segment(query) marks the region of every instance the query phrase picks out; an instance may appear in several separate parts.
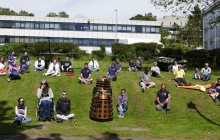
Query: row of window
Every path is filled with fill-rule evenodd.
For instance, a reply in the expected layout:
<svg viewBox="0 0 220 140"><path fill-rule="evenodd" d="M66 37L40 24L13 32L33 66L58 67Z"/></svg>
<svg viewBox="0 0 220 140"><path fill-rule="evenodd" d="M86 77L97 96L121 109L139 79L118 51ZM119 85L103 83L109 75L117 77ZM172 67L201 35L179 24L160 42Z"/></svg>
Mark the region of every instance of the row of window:
<svg viewBox="0 0 220 140"><path fill-rule="evenodd" d="M0 21L0 28L7 28L24 29L28 29L47 30L59 30L78 31L98 31L111 32L115 32L117 27L117 32L124 32L143 33L160 33L160 27L158 26L151 26L133 25L123 25L119 24L116 28L116 25L112 24L98 24L87 22L89 23L67 23L49 22L40 22L22 21Z"/></svg>
<svg viewBox="0 0 220 140"><path fill-rule="evenodd" d="M107 46L112 46L112 44L116 42L115 41L114 39L96 39L80 38L52 38L51 36L50 41L51 42L70 42L76 44L78 44L80 46L99 46L101 44L105 44ZM41 37L10 37L6 36L8 37L0 37L0 44L8 43L12 43L17 42L15 43L20 43L27 42L25 43L32 42L47 42L48 40L48 39Z"/></svg>

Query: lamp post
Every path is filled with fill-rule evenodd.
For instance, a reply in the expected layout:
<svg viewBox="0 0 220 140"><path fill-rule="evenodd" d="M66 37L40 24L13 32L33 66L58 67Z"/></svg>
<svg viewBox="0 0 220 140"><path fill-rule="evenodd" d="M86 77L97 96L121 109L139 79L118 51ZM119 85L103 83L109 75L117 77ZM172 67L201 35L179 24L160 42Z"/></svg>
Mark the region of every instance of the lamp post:
<svg viewBox="0 0 220 140"><path fill-rule="evenodd" d="M51 58L51 54L50 43L50 37L47 37L48 41L49 50L50 58L50 62L52 62Z"/></svg>
<svg viewBox="0 0 220 140"><path fill-rule="evenodd" d="M116 44L117 32L117 9L115 10L116 14L116 24L115 37L115 42Z"/></svg>

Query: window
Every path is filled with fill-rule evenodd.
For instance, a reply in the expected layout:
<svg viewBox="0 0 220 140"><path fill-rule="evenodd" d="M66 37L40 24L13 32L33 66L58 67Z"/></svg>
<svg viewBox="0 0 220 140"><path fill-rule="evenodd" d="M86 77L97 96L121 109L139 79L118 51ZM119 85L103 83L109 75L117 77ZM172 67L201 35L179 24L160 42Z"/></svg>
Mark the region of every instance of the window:
<svg viewBox="0 0 220 140"><path fill-rule="evenodd" d="M98 30L98 26L96 25L94 25L93 28L94 31L97 31Z"/></svg>
<svg viewBox="0 0 220 140"><path fill-rule="evenodd" d="M87 46L87 40L85 38L83 41L83 46Z"/></svg>
<svg viewBox="0 0 220 140"><path fill-rule="evenodd" d="M138 25L136 25L135 28L135 32L138 33L142 33L142 26Z"/></svg>
<svg viewBox="0 0 220 140"><path fill-rule="evenodd" d="M19 43L19 38L17 37L15 37L15 42L18 43Z"/></svg>
<svg viewBox="0 0 220 140"><path fill-rule="evenodd" d="M101 39L98 39L98 46L102 44L103 44Z"/></svg>
<svg viewBox="0 0 220 140"><path fill-rule="evenodd" d="M151 27L151 33L155 33L156 32L156 28L155 27Z"/></svg>
<svg viewBox="0 0 220 140"><path fill-rule="evenodd" d="M132 26L132 32L135 32L135 26Z"/></svg>
<svg viewBox="0 0 220 140"><path fill-rule="evenodd" d="M113 30L115 33L116 29L116 26L113 26Z"/></svg>
<svg viewBox="0 0 220 140"><path fill-rule="evenodd" d="M93 24L92 26L91 24L89 29L92 31L93 29Z"/></svg>
<svg viewBox="0 0 220 140"><path fill-rule="evenodd" d="M108 31L112 31L112 25L108 25Z"/></svg>
<svg viewBox="0 0 220 140"><path fill-rule="evenodd" d="M16 22L15 24L15 28L20 28L20 22Z"/></svg>
<svg viewBox="0 0 220 140"><path fill-rule="evenodd" d="M145 27L142 27L142 33L145 33Z"/></svg>
<svg viewBox="0 0 220 140"><path fill-rule="evenodd" d="M20 40L20 42L24 42L24 38L21 37Z"/></svg>
<svg viewBox="0 0 220 140"><path fill-rule="evenodd" d="M127 26L127 31L130 32L131 32L131 26Z"/></svg>
<svg viewBox="0 0 220 140"><path fill-rule="evenodd" d="M25 23L20 23L20 27L23 28L25 27Z"/></svg>
<svg viewBox="0 0 220 140"><path fill-rule="evenodd" d="M93 46L97 46L98 44L97 40L95 39L93 39Z"/></svg>
<svg viewBox="0 0 220 140"><path fill-rule="evenodd" d="M76 44L78 44L78 39L73 39L73 43Z"/></svg>
<svg viewBox="0 0 220 140"><path fill-rule="evenodd" d="M0 43L5 43L5 38L4 37L0 37Z"/></svg>
<svg viewBox="0 0 220 140"><path fill-rule="evenodd" d="M54 28L56 29L60 29L60 25L58 24L54 24Z"/></svg>
<svg viewBox="0 0 220 140"><path fill-rule="evenodd" d="M158 26L156 29L156 33L160 33L160 28Z"/></svg>
<svg viewBox="0 0 220 140"><path fill-rule="evenodd" d="M30 24L30 29L34 29L34 23L32 21Z"/></svg>
<svg viewBox="0 0 220 140"><path fill-rule="evenodd" d="M83 40L81 39L78 40L78 45L83 45Z"/></svg>
<svg viewBox="0 0 220 140"><path fill-rule="evenodd" d="M93 46L93 44L92 39L88 39L88 44L89 46Z"/></svg>
<svg viewBox="0 0 220 140"><path fill-rule="evenodd" d="M30 42L34 42L34 38L30 38Z"/></svg>
<svg viewBox="0 0 220 140"><path fill-rule="evenodd" d="M44 23L40 23L40 29L44 29Z"/></svg>
<svg viewBox="0 0 220 140"><path fill-rule="evenodd" d="M75 30L74 26L76 25L72 24L69 24L69 30Z"/></svg>
<svg viewBox="0 0 220 140"><path fill-rule="evenodd" d="M29 38L24 38L24 42L29 42Z"/></svg>
<svg viewBox="0 0 220 140"><path fill-rule="evenodd" d="M11 28L11 23L10 22L6 22L5 25L6 28Z"/></svg>
<svg viewBox="0 0 220 140"><path fill-rule="evenodd" d="M67 39L62 40L65 42L69 42L69 40Z"/></svg>
<svg viewBox="0 0 220 140"><path fill-rule="evenodd" d="M34 41L37 42L40 40L37 38L35 38Z"/></svg>
<svg viewBox="0 0 220 140"><path fill-rule="evenodd" d="M122 26L118 25L117 28L118 31L121 31L122 30Z"/></svg>
<svg viewBox="0 0 220 140"><path fill-rule="evenodd" d="M39 27L39 23L35 23L34 27L35 26L34 28L36 29L39 29L40 25Z"/></svg>
<svg viewBox="0 0 220 140"><path fill-rule="evenodd" d="M126 33L127 29L126 26L122 26L122 31L125 31Z"/></svg>
<svg viewBox="0 0 220 140"><path fill-rule="evenodd" d="M150 27L146 27L146 33L150 33L151 28Z"/></svg>
<svg viewBox="0 0 220 140"><path fill-rule="evenodd" d="M63 40L64 39L60 38L59 37L58 42L63 42Z"/></svg>
<svg viewBox="0 0 220 140"><path fill-rule="evenodd" d="M98 25L98 31L102 31L102 25Z"/></svg>
<svg viewBox="0 0 220 140"><path fill-rule="evenodd" d="M50 27L48 28L53 29L54 29L54 24L52 23L50 23Z"/></svg>
<svg viewBox="0 0 220 140"><path fill-rule="evenodd" d="M13 38L9 38L9 43L14 43L15 41L15 39Z"/></svg>
<svg viewBox="0 0 220 140"><path fill-rule="evenodd" d="M49 29L49 23L45 23L45 29Z"/></svg>
<svg viewBox="0 0 220 140"><path fill-rule="evenodd" d="M28 22L25 23L25 28L28 29L30 28L30 23Z"/></svg>
<svg viewBox="0 0 220 140"><path fill-rule="evenodd" d="M103 31L107 31L107 25L103 25Z"/></svg>

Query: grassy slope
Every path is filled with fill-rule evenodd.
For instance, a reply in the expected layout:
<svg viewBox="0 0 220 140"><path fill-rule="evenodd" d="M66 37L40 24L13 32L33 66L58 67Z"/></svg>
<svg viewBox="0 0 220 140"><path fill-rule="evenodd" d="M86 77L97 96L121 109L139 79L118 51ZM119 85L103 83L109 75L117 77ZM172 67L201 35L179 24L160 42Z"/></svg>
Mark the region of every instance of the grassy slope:
<svg viewBox="0 0 220 140"><path fill-rule="evenodd" d="M166 72L162 72L163 78L158 79L153 77L153 79L157 84L155 88L147 90L145 93L141 93L141 90L138 84L139 80L140 72L133 72L123 71L119 76L117 82L111 82L111 86L113 90L113 106L116 106L118 96L121 88L126 88L129 99L129 108L124 119L117 119L118 113L114 107L114 120L109 122L97 122L89 119L89 112L93 88L96 83L95 79L91 85L78 84L77 78L84 63L83 61L78 61L73 63L75 70L75 77L67 77L64 73L59 77L46 77L42 76L43 72L35 72L31 71L31 73L22 75L22 79L19 81L11 81L9 84L6 80L8 76L0 77L0 112L1 116L0 123L0 134L12 134L35 135L53 135L51 134L70 136L91 136L110 135L138 137L162 137L185 138L219 138L220 134L219 130L220 124L219 117L220 119L219 108L219 103L215 103L205 94L207 93L194 90L179 89L174 86L174 81L168 81L171 79L171 75ZM63 123L59 124L55 122L38 122L35 116L35 111L37 102L36 91L39 86L39 81L45 78L49 83L55 95L55 101L59 98L62 90L66 90L72 102L72 110L79 122L78 124L74 123ZM171 93L171 102L172 112L167 116L163 112L155 110L155 105L154 103L156 91L159 90L162 83L167 83L167 88ZM33 122L19 127L19 128L12 124L12 120L14 116L14 107L17 103L17 100L20 96L25 97L28 110L28 116L32 118ZM148 127L150 130L146 132L122 131L111 130L110 128L115 126L136 127ZM99 62L101 66L101 71L99 72L92 73L92 77L96 79L98 75L105 75L108 67L110 66L110 62ZM200 84L208 84L207 82L191 80L192 70L188 70L187 73L187 78L190 82ZM212 79L209 83L215 81L219 74L217 70L213 70ZM128 66L125 62L122 66Z"/></svg>

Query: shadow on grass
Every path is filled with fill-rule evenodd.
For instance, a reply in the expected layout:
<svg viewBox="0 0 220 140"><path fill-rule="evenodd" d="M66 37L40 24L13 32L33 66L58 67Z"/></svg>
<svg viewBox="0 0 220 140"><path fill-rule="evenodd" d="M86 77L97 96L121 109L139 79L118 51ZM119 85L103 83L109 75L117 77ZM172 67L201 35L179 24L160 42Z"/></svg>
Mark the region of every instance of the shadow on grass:
<svg viewBox="0 0 220 140"><path fill-rule="evenodd" d="M195 104L190 101L191 102L187 103L187 107L191 109L195 109L200 116L210 123L215 125L220 126L220 124L218 124L209 119L202 114L201 113L196 107L196 104Z"/></svg>
<svg viewBox="0 0 220 140"><path fill-rule="evenodd" d="M117 133L105 132L101 135L103 136L100 138L91 137L91 139L98 140L122 140L121 137L120 139ZM127 138L128 139L123 138L123 140L131 140L133 139Z"/></svg>

